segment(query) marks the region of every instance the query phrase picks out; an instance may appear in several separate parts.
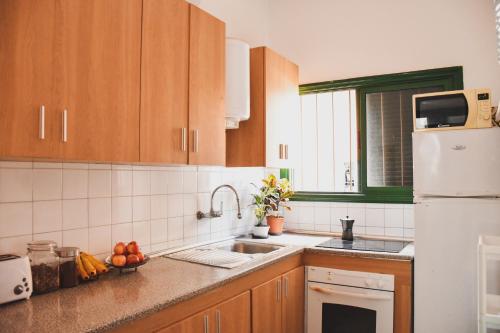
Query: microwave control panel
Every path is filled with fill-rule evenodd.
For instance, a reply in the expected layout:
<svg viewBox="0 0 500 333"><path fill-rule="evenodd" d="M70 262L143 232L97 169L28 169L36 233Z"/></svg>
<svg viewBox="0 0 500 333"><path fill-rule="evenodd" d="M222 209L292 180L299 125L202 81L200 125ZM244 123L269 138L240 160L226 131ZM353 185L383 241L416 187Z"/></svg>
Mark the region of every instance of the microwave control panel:
<svg viewBox="0 0 500 333"><path fill-rule="evenodd" d="M477 122L478 120L478 128L487 127L491 127L491 103L490 96L489 92L485 91L480 91L480 89L477 93L477 101L478 117Z"/></svg>

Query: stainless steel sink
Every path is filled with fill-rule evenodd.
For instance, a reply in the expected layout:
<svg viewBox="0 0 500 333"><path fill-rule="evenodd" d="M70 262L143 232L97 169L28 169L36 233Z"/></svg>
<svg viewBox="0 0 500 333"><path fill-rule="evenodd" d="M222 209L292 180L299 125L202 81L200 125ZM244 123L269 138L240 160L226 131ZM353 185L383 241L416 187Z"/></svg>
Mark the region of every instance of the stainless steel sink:
<svg viewBox="0 0 500 333"><path fill-rule="evenodd" d="M277 250L278 250L284 247L282 246L236 241L232 240L227 242L217 243L176 252L165 256L168 258L219 267L228 268L234 268Z"/></svg>
<svg viewBox="0 0 500 333"><path fill-rule="evenodd" d="M272 252L281 248L280 246L265 244L249 243L236 241L231 244L227 244L216 248L217 249L240 253L249 254L263 254Z"/></svg>

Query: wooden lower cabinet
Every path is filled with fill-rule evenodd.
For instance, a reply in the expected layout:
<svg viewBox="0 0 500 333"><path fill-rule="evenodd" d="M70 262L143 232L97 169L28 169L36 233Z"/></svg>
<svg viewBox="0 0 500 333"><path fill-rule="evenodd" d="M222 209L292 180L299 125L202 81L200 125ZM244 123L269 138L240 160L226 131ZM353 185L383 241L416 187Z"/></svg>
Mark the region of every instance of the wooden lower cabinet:
<svg viewBox="0 0 500 333"><path fill-rule="evenodd" d="M282 318L281 295L281 285L282 277L280 276L252 289L252 330L254 333L259 332L282 332Z"/></svg>
<svg viewBox="0 0 500 333"><path fill-rule="evenodd" d="M224 302L214 308L215 314L215 333L251 333L251 301L250 292L248 291L234 298Z"/></svg>
<svg viewBox="0 0 500 333"><path fill-rule="evenodd" d="M304 332L304 324L305 280L304 267L302 266L295 269L252 289L252 332L287 333L300 333Z"/></svg>
<svg viewBox="0 0 500 333"><path fill-rule="evenodd" d="M218 333L251 333L250 291L247 291L237 296L207 310L201 312L168 327L157 331L160 333L209 333L213 332Z"/></svg>
<svg viewBox="0 0 500 333"><path fill-rule="evenodd" d="M305 271L304 267L299 267L283 275L283 293L282 316L282 325L284 333L300 333L304 332L305 299Z"/></svg>
<svg viewBox="0 0 500 333"><path fill-rule="evenodd" d="M214 332L212 322L212 327L210 327L210 318L213 311L204 311L186 319L179 322L166 328L159 330L158 333L194 333L196 332L203 333L207 332L206 326L209 332Z"/></svg>

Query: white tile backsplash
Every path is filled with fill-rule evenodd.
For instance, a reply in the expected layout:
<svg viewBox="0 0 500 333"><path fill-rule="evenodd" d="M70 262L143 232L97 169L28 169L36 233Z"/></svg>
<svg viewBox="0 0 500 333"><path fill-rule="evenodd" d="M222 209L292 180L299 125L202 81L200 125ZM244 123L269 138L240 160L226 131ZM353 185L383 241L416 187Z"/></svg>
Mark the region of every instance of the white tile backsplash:
<svg viewBox="0 0 500 333"><path fill-rule="evenodd" d="M62 198L62 169L33 169L33 200L54 200Z"/></svg>
<svg viewBox="0 0 500 333"><path fill-rule="evenodd" d="M88 189L89 183L88 174L89 176L88 170L84 170L65 169L63 172L63 177L62 181L63 187L63 199L69 199L88 198Z"/></svg>
<svg viewBox="0 0 500 333"><path fill-rule="evenodd" d="M0 161L0 252L25 253L27 242L33 239L51 239L62 245L78 246L101 257L107 254L117 241L127 242L133 239L139 242L144 251L152 249L159 250L198 241L205 241L233 233L248 232L254 222L252 210L248 206L251 202L250 193L253 189L249 183L258 183L265 175L265 168L249 168L141 166L101 164ZM232 193L224 189L215 198L216 209L224 199L224 218L212 222L208 219L198 221L195 215L197 210L208 212L210 205L210 192L223 181L236 187L242 203L243 220L236 220L236 202Z"/></svg>
<svg viewBox="0 0 500 333"><path fill-rule="evenodd" d="M62 204L63 230L67 230L83 228L88 228L88 199L75 199L71 200L63 200Z"/></svg>
<svg viewBox="0 0 500 333"><path fill-rule="evenodd" d="M250 183L258 184L267 172L265 168L246 168L143 166L96 164L23 162L0 161L0 252L25 253L26 243L33 239L51 239L63 245L78 246L100 256L107 254L115 242L135 240L140 243L144 251L164 249L197 241L205 241L232 234L247 233L255 222L250 195L254 190ZM325 232L342 232L339 219L349 215L356 220L354 232L358 234L414 238L413 205L400 205L312 202L291 202L292 211L286 211L286 228ZM210 208L210 192L223 182L235 186L240 196L243 219L236 219L236 202L231 191L223 188L214 199L214 208L219 209L220 202L224 201L224 214L223 218L196 220L196 210L207 212Z"/></svg>
<svg viewBox="0 0 500 333"><path fill-rule="evenodd" d="M12 202L31 201L33 197L33 174L31 169L14 169L6 168L4 169L0 169L0 202Z"/></svg>
<svg viewBox="0 0 500 333"><path fill-rule="evenodd" d="M0 223L0 237L7 237L25 235L31 234L33 225L32 220L32 202L21 202L19 203L4 203L0 204L0 221L4 221L7 223Z"/></svg>
<svg viewBox="0 0 500 333"><path fill-rule="evenodd" d="M52 232L61 231L63 226L62 211L62 200L56 200L52 201L37 201L33 202L33 234Z"/></svg>
<svg viewBox="0 0 500 333"><path fill-rule="evenodd" d="M414 235L414 224L413 219L414 207L410 204L393 204L351 203L337 202L333 203L323 202L291 202L292 211L285 211L285 223L287 228L305 231L329 232L342 233L340 218L348 217L355 219L354 229L354 233L358 235L375 236L385 236L409 239L413 239ZM330 224L324 222L330 215Z"/></svg>

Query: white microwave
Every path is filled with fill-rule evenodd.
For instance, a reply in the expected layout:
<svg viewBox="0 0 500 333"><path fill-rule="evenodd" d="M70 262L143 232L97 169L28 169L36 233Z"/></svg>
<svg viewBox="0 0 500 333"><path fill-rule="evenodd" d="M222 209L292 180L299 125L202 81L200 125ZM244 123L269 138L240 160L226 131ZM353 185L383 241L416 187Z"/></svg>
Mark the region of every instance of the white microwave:
<svg viewBox="0 0 500 333"><path fill-rule="evenodd" d="M419 94L413 95L413 117L414 131L425 131L461 129L487 128L492 127L491 112L491 93L489 89L471 89L467 90L462 90L433 93Z"/></svg>

